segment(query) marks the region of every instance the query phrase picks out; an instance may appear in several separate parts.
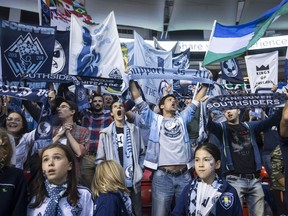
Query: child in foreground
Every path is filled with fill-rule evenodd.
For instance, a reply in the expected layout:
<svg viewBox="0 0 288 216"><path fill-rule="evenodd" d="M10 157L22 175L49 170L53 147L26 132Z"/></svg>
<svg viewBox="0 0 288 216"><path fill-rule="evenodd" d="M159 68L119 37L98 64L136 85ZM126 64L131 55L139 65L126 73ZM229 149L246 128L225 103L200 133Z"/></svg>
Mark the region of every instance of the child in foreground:
<svg viewBox="0 0 288 216"><path fill-rule="evenodd" d="M185 215L212 215L241 216L243 215L240 201L236 191L225 179L220 177L216 172L221 166L221 155L217 146L210 143L205 143L198 146L195 151L195 170L198 176L190 182L184 189L181 195L177 201L174 209L172 215L176 216Z"/></svg>
<svg viewBox="0 0 288 216"><path fill-rule="evenodd" d="M47 215L68 216L72 215L83 216L92 216L94 212L94 205L92 195L90 191L87 188L77 185L75 166L75 160L73 152L68 146L60 144L53 144L44 148L41 155L41 161L42 169L39 170L35 179L32 183L31 192L31 200L27 211L27 215Z"/></svg>
<svg viewBox="0 0 288 216"><path fill-rule="evenodd" d="M95 216L132 216L132 208L131 201L129 197L129 191L125 185L125 177L123 169L116 161L110 160L106 160L97 165L95 173L93 178L92 185L92 189L93 193L96 198L96 211Z"/></svg>

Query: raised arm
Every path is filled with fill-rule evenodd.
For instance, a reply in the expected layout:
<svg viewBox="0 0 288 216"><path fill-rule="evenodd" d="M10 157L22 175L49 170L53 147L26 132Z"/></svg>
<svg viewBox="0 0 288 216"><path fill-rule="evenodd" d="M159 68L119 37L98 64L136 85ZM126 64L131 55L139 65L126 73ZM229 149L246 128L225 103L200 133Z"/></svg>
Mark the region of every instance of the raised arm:
<svg viewBox="0 0 288 216"><path fill-rule="evenodd" d="M129 83L130 90L132 97L134 101L140 97L141 96L139 91L136 85L134 80L130 80Z"/></svg>
<svg viewBox="0 0 288 216"><path fill-rule="evenodd" d="M208 87L207 85L203 85L202 83L201 88L197 93L195 96L194 100L198 102L205 96L207 91Z"/></svg>

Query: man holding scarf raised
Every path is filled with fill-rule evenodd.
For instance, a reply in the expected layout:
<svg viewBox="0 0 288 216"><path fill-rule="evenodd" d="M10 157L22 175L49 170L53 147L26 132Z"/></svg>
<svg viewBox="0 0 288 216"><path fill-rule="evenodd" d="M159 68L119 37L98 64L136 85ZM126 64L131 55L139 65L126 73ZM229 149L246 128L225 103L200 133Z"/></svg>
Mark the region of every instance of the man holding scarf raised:
<svg viewBox="0 0 288 216"><path fill-rule="evenodd" d="M190 105L177 116L176 113L178 106L175 96L171 94L162 97L159 104L160 115L153 112L142 98L139 91L136 86L134 81L130 79L130 90L135 103L140 112L141 124L146 127L150 127L150 132L146 155L145 154L144 166L154 170L152 185L152 216L165 216L169 214L174 196L176 201L183 189L189 182L191 180L191 176L188 170L192 167L192 161L193 157L192 152L192 146L190 145L189 136L187 130L187 125L195 116L195 112L200 100L206 93L207 87L202 85L201 89L198 92Z"/></svg>

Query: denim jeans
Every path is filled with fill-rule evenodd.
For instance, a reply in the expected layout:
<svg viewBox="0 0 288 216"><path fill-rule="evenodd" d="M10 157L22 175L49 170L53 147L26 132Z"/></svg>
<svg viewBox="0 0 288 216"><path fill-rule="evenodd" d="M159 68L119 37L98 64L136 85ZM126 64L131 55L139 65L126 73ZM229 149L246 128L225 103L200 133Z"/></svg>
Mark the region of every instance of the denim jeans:
<svg viewBox="0 0 288 216"><path fill-rule="evenodd" d="M152 186L152 216L165 216L169 215L169 212L171 212L172 202L175 196L175 198L176 202L181 193L184 188L191 180L192 179L190 174L188 170L180 176L174 176L170 174L168 174L161 170L156 170L153 175Z"/></svg>
<svg viewBox="0 0 288 216"><path fill-rule="evenodd" d="M226 178L227 180L236 190L240 199L241 204L243 207L243 198L245 198L248 208L249 216L264 216L264 193L263 191L261 179L253 178L255 179L248 179L235 176L229 174Z"/></svg>

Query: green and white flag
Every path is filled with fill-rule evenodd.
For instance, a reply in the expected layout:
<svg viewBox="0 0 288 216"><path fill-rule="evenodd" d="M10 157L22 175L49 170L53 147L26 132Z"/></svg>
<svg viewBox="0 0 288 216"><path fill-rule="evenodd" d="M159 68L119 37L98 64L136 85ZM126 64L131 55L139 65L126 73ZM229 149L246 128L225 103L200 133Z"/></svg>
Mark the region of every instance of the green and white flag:
<svg viewBox="0 0 288 216"><path fill-rule="evenodd" d="M202 64L204 66L208 65L212 63L226 60L240 56L242 54L252 46L262 37L269 26L278 18L283 15L288 13L288 0L283 0L280 4L273 8L269 10L257 19L248 23L240 25L230 26L226 26L219 23L215 21L213 29L211 34L209 46Z"/></svg>

